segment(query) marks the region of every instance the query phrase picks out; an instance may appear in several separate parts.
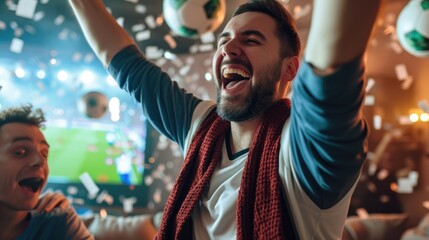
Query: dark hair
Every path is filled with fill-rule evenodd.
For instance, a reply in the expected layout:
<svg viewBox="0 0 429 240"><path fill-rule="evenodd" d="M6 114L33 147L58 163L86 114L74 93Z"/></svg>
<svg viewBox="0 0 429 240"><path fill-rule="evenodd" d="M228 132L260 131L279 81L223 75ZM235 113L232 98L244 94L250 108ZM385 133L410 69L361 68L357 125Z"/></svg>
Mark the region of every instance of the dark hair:
<svg viewBox="0 0 429 240"><path fill-rule="evenodd" d="M296 56L300 55L301 48L301 44L300 39L296 30L295 23L292 17L282 4L275 0L251 0L239 6L234 12L232 16L236 16L246 12L260 12L268 15L275 19L277 23L277 30L279 37L280 41L282 41L281 57Z"/></svg>
<svg viewBox="0 0 429 240"><path fill-rule="evenodd" d="M1 127L6 124L11 123L23 123L32 125L36 126L39 128L45 127L43 123L46 121L44 114L42 110L38 108L33 110L33 106L31 104L27 104L19 107L16 107L8 108L4 110L0 111L0 127Z"/></svg>

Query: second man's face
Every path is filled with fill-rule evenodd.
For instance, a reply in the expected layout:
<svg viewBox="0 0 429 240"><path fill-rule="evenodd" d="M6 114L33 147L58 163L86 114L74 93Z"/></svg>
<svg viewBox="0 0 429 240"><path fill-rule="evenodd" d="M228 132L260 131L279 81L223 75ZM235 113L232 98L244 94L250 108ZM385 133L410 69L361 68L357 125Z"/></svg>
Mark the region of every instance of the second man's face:
<svg viewBox="0 0 429 240"><path fill-rule="evenodd" d="M49 150L49 146L47 143L43 134L37 126L20 123L10 123L3 125L0 129L0 207L15 210L32 210L36 205L43 188L47 180L49 171L47 162Z"/></svg>

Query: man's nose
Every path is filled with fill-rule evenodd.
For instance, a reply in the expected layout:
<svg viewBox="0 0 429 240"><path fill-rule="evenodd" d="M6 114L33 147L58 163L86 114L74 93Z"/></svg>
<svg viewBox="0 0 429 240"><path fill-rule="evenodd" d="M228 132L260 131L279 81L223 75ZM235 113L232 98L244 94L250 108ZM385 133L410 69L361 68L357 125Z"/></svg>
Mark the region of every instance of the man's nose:
<svg viewBox="0 0 429 240"><path fill-rule="evenodd" d="M38 153L36 155L35 153L33 157L32 155L31 163L31 167L34 168L39 168L47 164L47 160L42 154Z"/></svg>
<svg viewBox="0 0 429 240"><path fill-rule="evenodd" d="M241 50L238 42L237 39L230 39L229 41L225 43L222 47L222 54L225 58L227 56L231 57L236 57L240 55L241 55Z"/></svg>

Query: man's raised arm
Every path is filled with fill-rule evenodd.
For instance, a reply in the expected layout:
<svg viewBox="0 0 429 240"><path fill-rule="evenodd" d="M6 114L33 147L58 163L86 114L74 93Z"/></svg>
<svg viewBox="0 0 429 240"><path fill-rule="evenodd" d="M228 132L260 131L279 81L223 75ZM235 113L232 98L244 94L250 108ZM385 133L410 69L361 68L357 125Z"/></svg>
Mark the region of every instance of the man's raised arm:
<svg viewBox="0 0 429 240"><path fill-rule="evenodd" d="M328 73L336 67L345 63L364 53L376 18L379 11L382 0L314 0L314 7L311 26L305 52L305 60L313 65L313 67L321 71L321 73Z"/></svg>
<svg viewBox="0 0 429 240"><path fill-rule="evenodd" d="M75 15L81 27L86 39L97 56L101 61L105 67L109 64L112 59L120 50L129 45L134 44L134 40L129 35L116 21L113 17L107 10L102 0L69 0Z"/></svg>

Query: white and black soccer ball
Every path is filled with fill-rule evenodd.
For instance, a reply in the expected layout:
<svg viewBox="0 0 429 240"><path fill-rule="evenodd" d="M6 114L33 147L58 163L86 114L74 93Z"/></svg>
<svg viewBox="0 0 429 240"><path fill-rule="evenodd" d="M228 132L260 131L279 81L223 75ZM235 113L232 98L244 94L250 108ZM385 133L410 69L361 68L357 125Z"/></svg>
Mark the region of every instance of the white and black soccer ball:
<svg viewBox="0 0 429 240"><path fill-rule="evenodd" d="M411 54L418 57L429 57L429 0L411 0L404 8L400 13L397 22L396 30L398 37L400 43L405 50Z"/></svg>
<svg viewBox="0 0 429 240"><path fill-rule="evenodd" d="M190 38L196 38L202 34L215 31L222 23L224 21L226 12L226 5L225 0L163 0L163 12L165 21L172 31L183 37Z"/></svg>
<svg viewBox="0 0 429 240"><path fill-rule="evenodd" d="M90 91L83 95L78 101L78 110L84 114L86 116L90 118L100 118L106 113L108 105L108 100L106 96L102 93L97 91Z"/></svg>

